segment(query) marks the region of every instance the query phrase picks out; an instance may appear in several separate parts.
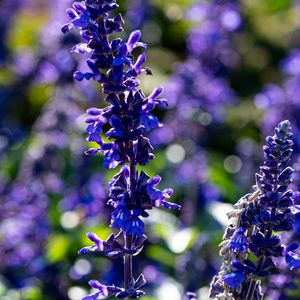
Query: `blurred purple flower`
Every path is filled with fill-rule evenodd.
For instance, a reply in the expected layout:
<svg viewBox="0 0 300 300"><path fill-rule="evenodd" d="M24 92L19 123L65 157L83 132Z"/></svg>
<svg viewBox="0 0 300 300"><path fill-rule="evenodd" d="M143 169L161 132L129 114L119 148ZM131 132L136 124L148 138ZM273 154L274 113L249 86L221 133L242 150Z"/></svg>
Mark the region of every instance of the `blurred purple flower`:
<svg viewBox="0 0 300 300"><path fill-rule="evenodd" d="M216 0L209 3L197 3L193 5L187 13L187 18L199 25L192 29L187 39L187 44L190 54L195 57L201 57L204 67L208 67L208 69L217 72L225 66L226 68L234 66L237 62L237 54L235 53L232 41L233 33L239 30L242 26L243 21L241 16L240 7L238 1L233 0L221 1Z"/></svg>
<svg viewBox="0 0 300 300"><path fill-rule="evenodd" d="M51 223L48 216L51 203L50 197L66 194L61 206L68 210L72 209L77 211L82 219L93 216L104 208L102 200L106 198L105 190L97 187L91 191L89 201L82 194L87 187L82 187L82 180L77 179L78 189L74 188L78 194L77 198L74 191L71 204L67 199L69 190L65 191L67 184L64 180L65 152L71 153L71 158L76 155L74 145L79 134L74 124L81 113L77 99L81 89L72 89L70 72L74 70L77 64L75 60L65 55L69 48L69 43L75 37L62 38L58 28L62 25L57 17L64 14L55 8L57 4L63 11L68 4L57 0L50 20L41 33L40 42L34 55L24 49L23 55L19 56L16 60L21 59L29 69L18 72L18 82L22 87L29 82L35 86L46 83L55 83L56 87L53 92L49 101L45 104L39 117L33 126L29 145L22 157L15 180L11 183L7 182L1 190L1 204L3 208L0 228L1 244L0 251L2 259L1 271L8 276L29 277L36 272L47 272L48 267L45 258L45 251L47 243L47 239L52 231ZM79 164L70 158L73 169L86 180L88 165L80 164L80 173L77 169ZM100 175L96 175L89 181L90 188L95 187L95 180L103 181ZM23 269L21 273L16 272L10 273L11 268ZM46 286L50 282L43 282ZM83 142L81 148L85 147ZM90 88L89 93L94 89Z"/></svg>
<svg viewBox="0 0 300 300"><path fill-rule="evenodd" d="M147 18L148 13L149 15L150 3L146 0L127 0L127 7L126 20L130 27L134 29L139 28L141 27Z"/></svg>
<svg viewBox="0 0 300 300"><path fill-rule="evenodd" d="M300 50L295 49L291 51L286 59L281 62L281 72L286 76L284 81L281 86L271 83L266 85L261 93L257 94L255 98L255 103L258 108L264 110L264 115L262 121L262 127L263 133L265 133L283 118L288 118L290 121L294 129L295 152L299 152L300 138L299 132L300 124L299 118L300 110L299 102L297 96L299 92L300 80L300 72L297 72L297 66L300 60Z"/></svg>
<svg viewBox="0 0 300 300"><path fill-rule="evenodd" d="M228 80L228 74L236 63L234 49L234 36L242 26L242 19L239 4L235 1L212 1L208 3L198 3L191 6L186 13L186 19L194 24L193 29L188 33L187 42L188 58L182 63L177 63L166 85L166 97L169 101L169 106L164 118L165 127L152 133L151 136L156 146L166 147L167 157L170 163L166 165L167 172L172 174L171 180L182 189L182 194L185 199L183 207L182 219L186 225L192 223L198 210L202 211L208 199L212 201L221 199L221 194L217 187L207 183L210 173L207 163L207 154L204 150L208 136L212 136L211 129L214 125L222 124L225 120L227 111L235 102L236 96Z"/></svg>

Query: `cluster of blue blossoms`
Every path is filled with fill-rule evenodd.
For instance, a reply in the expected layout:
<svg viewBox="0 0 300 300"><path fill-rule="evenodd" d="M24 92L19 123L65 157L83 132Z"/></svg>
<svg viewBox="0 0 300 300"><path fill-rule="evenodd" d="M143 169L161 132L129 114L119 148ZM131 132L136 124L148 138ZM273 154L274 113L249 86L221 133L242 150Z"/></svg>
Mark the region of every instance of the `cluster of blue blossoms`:
<svg viewBox="0 0 300 300"><path fill-rule="evenodd" d="M105 242L92 233L88 233L88 238L95 244L79 251L80 255L89 251L102 251L108 258L124 257L125 287L107 286L93 280L88 283L97 291L83 299L95 299L99 296L110 296L114 295L118 298L138 298L145 293L139 289L146 283L142 274L135 280L132 275L132 256L140 251L146 238L144 234L144 224L141 217L148 217L147 210L157 207L174 208L179 210L180 206L166 201L173 194L171 189L160 190L155 187L161 180L159 176L150 177L144 172L137 171L136 165L144 166L154 157L152 144L145 134L162 125L151 112L157 105L167 105L167 100L158 98L163 89L159 86L147 97L138 87L140 83L137 77L143 73L150 76L151 70L143 65L147 58L143 51L146 47L145 43L140 42L141 34L138 30L131 33L126 43L120 38L110 39L110 35L123 31L123 20L120 14L110 19L109 13L119 7L115 0L87 0L79 2L75 2L67 11L72 20L61 28L64 33L75 27L79 29L83 41L72 48L71 52L91 54L86 63L90 69L86 72L76 71L73 77L80 81L84 79L92 79L101 84L109 106L102 108L90 108L87 112L89 116L85 121L88 125L86 131L89 135L88 141L95 143L97 147L86 150L87 154L95 155L99 152L104 155L103 166L112 169L122 165L120 172L114 176L110 183L110 199L107 203L114 207L111 219L111 227L121 230L118 234L112 234ZM142 52L137 58L133 53ZM104 134L109 142L103 141Z"/></svg>
<svg viewBox="0 0 300 300"><path fill-rule="evenodd" d="M278 232L291 231L293 228L294 218L293 214L296 210L295 203L298 197L298 192L293 193L288 187L292 180L291 178L293 170L289 165L292 153L293 143L291 139L292 135L289 121L283 121L276 127L274 136L268 136L266 140L267 144L263 147L265 160L263 166L260 167L260 173L256 175L256 185L252 194L248 194L240 199L235 206L235 210L229 213L230 224L227 229L220 245L220 255L224 258L219 274L212 280L210 296L216 299L262 299L261 288L259 278L272 274L276 269L275 258L284 257L288 267L292 270L300 267L300 256L293 252L299 246L296 242L285 246Z"/></svg>

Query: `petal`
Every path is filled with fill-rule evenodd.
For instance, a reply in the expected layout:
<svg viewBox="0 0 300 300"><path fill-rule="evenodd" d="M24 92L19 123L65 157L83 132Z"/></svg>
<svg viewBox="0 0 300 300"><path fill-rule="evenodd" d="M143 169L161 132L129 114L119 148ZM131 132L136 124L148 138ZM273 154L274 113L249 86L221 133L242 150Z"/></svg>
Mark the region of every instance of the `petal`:
<svg viewBox="0 0 300 300"><path fill-rule="evenodd" d="M297 254L293 252L289 251L288 251L285 256L286 262L288 266L291 270L300 268L300 256Z"/></svg>
<svg viewBox="0 0 300 300"><path fill-rule="evenodd" d="M299 243L295 242L294 242L288 246L287 247L287 251L292 251L298 248L299 247Z"/></svg>
<svg viewBox="0 0 300 300"><path fill-rule="evenodd" d="M134 284L135 289L138 289L146 284L146 280L143 274L140 274L136 281L135 282L135 286Z"/></svg>
<svg viewBox="0 0 300 300"><path fill-rule="evenodd" d="M229 287L234 288L238 287L244 280L244 274L239 272L232 272L223 276L222 280L226 283Z"/></svg>
<svg viewBox="0 0 300 300"><path fill-rule="evenodd" d="M86 7L82 4L84 3L76 2L72 4L74 5L73 6L76 11L81 14L82 14L86 11Z"/></svg>
<svg viewBox="0 0 300 300"><path fill-rule="evenodd" d="M70 18L74 19L75 18L78 16L77 12L73 9L72 8L68 8L66 11L66 12Z"/></svg>
<svg viewBox="0 0 300 300"><path fill-rule="evenodd" d="M130 35L127 42L127 46L128 52L131 52L133 49L136 43L140 40L141 36L141 34L140 30L135 30L137 31L133 31Z"/></svg>
<svg viewBox="0 0 300 300"><path fill-rule="evenodd" d="M95 155L102 149L98 148L91 148L85 151L86 156L87 155Z"/></svg>
<svg viewBox="0 0 300 300"><path fill-rule="evenodd" d="M140 218L136 217L132 217L124 223L124 225L123 230L127 232L129 234L131 234L135 236L143 236L144 232L144 224L142 220Z"/></svg>
<svg viewBox="0 0 300 300"><path fill-rule="evenodd" d="M162 203L163 206L168 209L176 209L180 210L181 209L181 205L174 203L166 201L163 200Z"/></svg>
<svg viewBox="0 0 300 300"><path fill-rule="evenodd" d="M126 223L130 218L130 214L128 210L124 209L116 209L112 214L111 221L111 225L109 225L113 228L122 229L124 228Z"/></svg>
<svg viewBox="0 0 300 300"><path fill-rule="evenodd" d="M149 94L148 98L154 101L156 100L158 96L162 93L163 89L163 87L162 86L158 86L158 87L154 89L150 95Z"/></svg>
<svg viewBox="0 0 300 300"><path fill-rule="evenodd" d="M158 127L161 127L162 125L159 121L157 117L149 113L143 113L140 115L140 119L141 123L145 126L146 131L149 131Z"/></svg>
<svg viewBox="0 0 300 300"><path fill-rule="evenodd" d="M111 150L105 154L103 164L104 167L109 169L113 169L118 166L120 157L117 151L113 149Z"/></svg>
<svg viewBox="0 0 300 300"><path fill-rule="evenodd" d="M117 66L121 65L125 63L129 65L130 63L130 61L125 57L116 57L113 62L113 66Z"/></svg>
<svg viewBox="0 0 300 300"><path fill-rule="evenodd" d="M167 199L168 198L173 194L173 189L172 188L168 188L164 190L163 191L164 195Z"/></svg>
<svg viewBox="0 0 300 300"><path fill-rule="evenodd" d="M86 14L82 14L71 21L70 24L72 24L76 27L83 28L88 26L90 19L90 17Z"/></svg>
<svg viewBox="0 0 300 300"><path fill-rule="evenodd" d="M98 248L96 245L91 245L93 246L88 246L83 248L78 251L79 256L80 255L83 255L89 252L94 252L99 249Z"/></svg>
<svg viewBox="0 0 300 300"><path fill-rule="evenodd" d="M246 236L244 235L245 229L242 227L238 227L240 228L237 228L230 242L230 251L235 252L245 252L249 247L249 243Z"/></svg>
<svg viewBox="0 0 300 300"><path fill-rule="evenodd" d="M95 243L100 251L103 251L103 243L104 243L95 233L89 232L88 231L87 236L91 241Z"/></svg>
<svg viewBox="0 0 300 300"><path fill-rule="evenodd" d="M92 78L93 74L91 73L83 73L79 71L75 71L77 72L74 72L73 77L78 81L82 81L84 79L88 80Z"/></svg>
<svg viewBox="0 0 300 300"><path fill-rule="evenodd" d="M95 142L99 144L100 145L101 145L102 139L100 135L98 134L100 133L94 132L93 133L92 132L88 138L88 141L93 142Z"/></svg>
<svg viewBox="0 0 300 300"><path fill-rule="evenodd" d="M92 107L86 110L87 114L94 116L100 116L102 114L103 110L95 107Z"/></svg>
<svg viewBox="0 0 300 300"><path fill-rule="evenodd" d="M133 67L133 69L137 75L141 74L142 70L141 69L143 64L145 63L146 59L146 54L144 53L140 55L137 59Z"/></svg>

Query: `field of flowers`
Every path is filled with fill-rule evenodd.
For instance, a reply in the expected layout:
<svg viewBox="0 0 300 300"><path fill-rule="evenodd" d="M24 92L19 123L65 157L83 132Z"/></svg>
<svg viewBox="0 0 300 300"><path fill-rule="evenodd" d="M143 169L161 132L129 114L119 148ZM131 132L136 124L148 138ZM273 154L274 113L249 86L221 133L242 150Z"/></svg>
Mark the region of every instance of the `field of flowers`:
<svg viewBox="0 0 300 300"><path fill-rule="evenodd" d="M0 0L0 300L70 300L123 299L164 300L300 300L300 138L300 0L89 0Z"/></svg>

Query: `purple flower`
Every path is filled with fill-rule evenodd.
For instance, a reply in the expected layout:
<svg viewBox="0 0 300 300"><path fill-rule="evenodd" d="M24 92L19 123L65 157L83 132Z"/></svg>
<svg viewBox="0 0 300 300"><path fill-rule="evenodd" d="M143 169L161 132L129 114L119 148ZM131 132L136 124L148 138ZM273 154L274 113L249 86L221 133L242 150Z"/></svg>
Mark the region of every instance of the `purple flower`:
<svg viewBox="0 0 300 300"><path fill-rule="evenodd" d="M217 69L223 68L223 66L231 66L236 63L236 55L232 46L231 40L234 32L238 31L242 24L242 19L239 4L235 1L230 0L228 1L212 1L208 3L199 3L192 6L186 15L193 21L198 21L199 25L192 30L187 40L188 49L193 56L201 57L207 66Z"/></svg>
<svg viewBox="0 0 300 300"><path fill-rule="evenodd" d="M110 197L109 204L115 207L115 210L112 214L112 218L111 227L120 229L130 234L141 236L144 232L144 225L140 217L148 217L146 210L156 207L164 206L166 208L180 209L179 205L168 202L165 199L170 197L172 193L172 189L167 189L162 191L155 188L155 187L160 181L160 177L155 175L152 179L143 171L135 176L137 179L133 186L130 180L130 172L129 167L124 166L120 172L114 176L114 178L110 183Z"/></svg>
<svg viewBox="0 0 300 300"><path fill-rule="evenodd" d="M264 133L268 132L273 127L283 118L288 118L290 121L294 131L294 145L295 143L294 151L298 153L300 144L299 131L299 123L298 119L300 108L298 98L300 78L299 70L297 68L299 61L300 51L296 49L292 49L288 55L280 64L281 71L284 77L284 82L280 85L278 85L271 83L265 85L261 93L257 94L255 98L255 104L258 108L263 110L264 114L262 121L262 129Z"/></svg>
<svg viewBox="0 0 300 300"><path fill-rule="evenodd" d="M143 291L139 290L139 288L143 286L146 282L144 276L141 274L135 281L132 277L131 279L131 283L128 289L126 290L122 288L115 286L109 286L101 284L99 281L95 280L90 280L89 283L90 286L98 291L83 298L81 299L84 300L97 300L100 295L105 296L114 296L121 299L129 297L136 299L145 294Z"/></svg>
<svg viewBox="0 0 300 300"><path fill-rule="evenodd" d="M216 276L211 285L211 295L224 295L228 293L232 293L237 297L243 297L248 294L248 289L256 290L260 298L262 297L259 293L259 282L253 278L253 275L260 277L268 276L276 267L275 262L275 258L285 256L286 262L290 269L300 268L300 259L299 255L293 252L299 245L293 242L290 246L285 246L280 235L273 233L280 231L291 231L293 227L294 219L291 212L294 205L295 196L293 192L287 189L291 181L291 177L293 170L289 165L291 159L293 143L291 139L292 135L290 121L282 121L275 129L274 135L266 137L266 146L263 147L265 160L263 165L260 169L260 173L256 175L256 182L254 193L246 195L239 200L235 206L235 210L228 214L231 222L221 244L221 254L223 258L223 262L220 273ZM247 258L249 254L255 255L252 262ZM232 271L228 266L231 262ZM230 288L228 292L226 286Z"/></svg>
<svg viewBox="0 0 300 300"><path fill-rule="evenodd" d="M238 261L233 261L233 263L232 264L235 269L235 271L227 274L222 277L222 280L230 287L234 289L236 288L244 281L245 277L244 273L245 271L244 266Z"/></svg>
<svg viewBox="0 0 300 300"><path fill-rule="evenodd" d="M238 228L237 228L230 242L230 250L233 252L245 252L249 247L249 243L245 235L245 228L241 227L240 227Z"/></svg>
<svg viewBox="0 0 300 300"><path fill-rule="evenodd" d="M150 160L154 158L153 153L153 149L148 139L141 135L161 125L156 117L149 112L154 109L157 104L165 103L165 100L157 98L162 89L157 87L150 96L146 97L141 91L134 92L130 92L121 98L117 95L113 94L108 95L106 99L111 105L103 109L92 108L86 112L91 116L86 119L88 126L86 130L89 135L88 141L96 142L100 147L87 150L87 154L95 154L101 151L104 155L104 166L108 168L114 168L119 165L133 160L140 165L144 165ZM114 139L113 143L104 143L101 136L103 125L107 124L109 122L112 128L106 132L107 139ZM133 140L133 149L128 148L126 145Z"/></svg>
<svg viewBox="0 0 300 300"><path fill-rule="evenodd" d="M97 300L100 295L105 296L112 296L117 294L123 291L124 290L120 288L115 286L107 286L100 283L99 281L95 280L90 280L89 283L90 286L98 291L94 293L89 295L82 298L82 300Z"/></svg>
<svg viewBox="0 0 300 300"><path fill-rule="evenodd" d="M110 236L107 240L103 241L90 232L87 237L93 241L94 245L86 247L80 250L80 254L97 250L102 251L109 257L124 257L125 273L124 288L103 285L96 281L90 281L90 285L98 291L83 299L96 299L99 295L106 296L114 296L118 298L138 298L145 293L138 289L145 284L144 276L140 275L136 281L132 275L132 255L138 252L144 241L144 224L141 218L149 216L146 210L162 206L169 208L180 208L179 205L172 204L165 200L170 197L172 190L168 189L161 191L155 188L160 180L158 177L151 178L143 171L137 171L137 165L145 166L154 157L152 144L145 134L161 125L157 117L150 113L158 104L166 104L166 100L158 98L162 90L161 86L157 88L147 97L138 87L140 83L137 77L142 73L151 74L151 70L143 65L147 59L144 51L146 44L140 42L141 34L139 30L133 31L125 42L118 38L111 38L112 34L122 31L123 20L120 14L110 19L110 12L119 7L115 0L87 0L80 2L75 2L67 13L72 20L63 26L62 31L66 32L73 28L79 29L83 41L74 46L70 51L80 53L86 53L90 56L86 61L90 71L85 73L78 71L74 73L74 77L79 81L92 78L102 85L108 106L100 109L95 107L88 109L87 125L88 141L96 143L97 147L86 150L86 154L93 154L102 153L104 157L103 163L104 167L111 169L123 164L122 170L110 181L110 199L107 203L113 206L114 210L111 215L111 227L120 230L119 234ZM141 54L137 57L132 53L136 48L140 48ZM109 141L104 142L104 134Z"/></svg>
<svg viewBox="0 0 300 300"><path fill-rule="evenodd" d="M92 246L88 246L81 249L78 253L82 255L89 252L98 252L96 251L103 252L108 257L115 258L122 257L126 254L134 255L140 252L143 246L143 244L146 239L146 235L140 236L135 235L132 241L132 245L131 249L126 249L125 240L126 236L125 236L124 232L120 232L116 235L112 234L108 237L106 241L101 240L95 233L90 232L86 236L94 243Z"/></svg>
<svg viewBox="0 0 300 300"><path fill-rule="evenodd" d="M147 19L150 9L149 10L151 3L147 0L130 0L126 2L127 6L126 18L131 28L137 28L141 26Z"/></svg>
<svg viewBox="0 0 300 300"><path fill-rule="evenodd" d="M90 3L86 1L79 4L75 3L72 8L67 11L68 15L72 18L72 21L63 26L62 30L64 33L73 28L78 28L82 37L85 42L75 45L71 51L82 53L91 53L91 58L86 60L91 72L82 73L77 71L74 76L77 80L88 79L92 78L102 84L104 93L108 94L113 93L124 93L125 91L134 90L140 83L135 77L146 70L142 65L147 57L143 54L134 61L134 56L130 53L136 48L146 48L146 44L139 42L141 34L138 30L131 33L126 43L121 41L119 38L114 39L109 43L106 37L113 33L123 31L122 26L124 22L120 14L112 19L108 18L108 13L118 7L114 0L110 4L100 3ZM103 22L98 23L99 18L103 18ZM101 73L100 68L106 71ZM125 66L130 69L126 70Z"/></svg>
<svg viewBox="0 0 300 300"><path fill-rule="evenodd" d="M300 255L296 253L293 252L293 250L296 250L299 246L299 244L294 242L290 245L284 248L283 253L284 256L285 254L285 259L288 266L291 270L298 269L300 268Z"/></svg>

